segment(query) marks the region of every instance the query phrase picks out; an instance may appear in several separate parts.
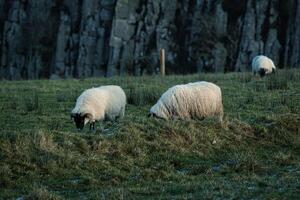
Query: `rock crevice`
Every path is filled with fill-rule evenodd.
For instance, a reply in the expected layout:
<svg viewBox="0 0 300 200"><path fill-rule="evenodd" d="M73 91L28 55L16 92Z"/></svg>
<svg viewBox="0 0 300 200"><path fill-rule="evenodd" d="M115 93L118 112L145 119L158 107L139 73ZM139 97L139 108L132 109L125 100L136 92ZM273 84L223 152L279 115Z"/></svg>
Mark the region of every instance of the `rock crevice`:
<svg viewBox="0 0 300 200"><path fill-rule="evenodd" d="M0 0L0 79L12 79L61 78L103 76L153 74L158 73L159 63L159 50L163 47L166 51L167 73L188 73L208 71L212 72L243 71L249 70L251 61L255 55L264 54L272 58L278 67L300 67L300 0L185 0L64 0L58 1L38 0L16 0L10 1Z"/></svg>

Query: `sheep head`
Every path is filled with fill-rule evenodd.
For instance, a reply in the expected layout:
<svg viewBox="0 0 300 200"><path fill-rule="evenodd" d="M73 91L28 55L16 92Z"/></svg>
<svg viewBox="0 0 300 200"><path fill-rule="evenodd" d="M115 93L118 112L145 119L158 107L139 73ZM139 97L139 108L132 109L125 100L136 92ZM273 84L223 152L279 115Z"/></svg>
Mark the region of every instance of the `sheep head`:
<svg viewBox="0 0 300 200"><path fill-rule="evenodd" d="M74 121L76 125L76 128L82 130L87 123L90 122L91 116L91 114L87 114L75 113L71 113L71 117Z"/></svg>
<svg viewBox="0 0 300 200"><path fill-rule="evenodd" d="M259 73L260 77L264 77L266 73L265 69L261 68L258 73Z"/></svg>

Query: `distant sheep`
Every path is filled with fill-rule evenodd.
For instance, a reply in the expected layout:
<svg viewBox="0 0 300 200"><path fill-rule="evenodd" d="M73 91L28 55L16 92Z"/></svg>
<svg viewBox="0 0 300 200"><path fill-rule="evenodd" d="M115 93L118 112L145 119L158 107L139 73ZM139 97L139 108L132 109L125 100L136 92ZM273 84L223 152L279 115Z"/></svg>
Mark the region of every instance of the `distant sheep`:
<svg viewBox="0 0 300 200"><path fill-rule="evenodd" d="M177 85L170 88L162 95L158 101L150 110L150 116L166 119L166 120L179 118L180 119L203 119L207 117L217 116L222 123L223 115L223 109L221 89L216 85L212 83L203 81L181 85Z"/></svg>
<svg viewBox="0 0 300 200"><path fill-rule="evenodd" d="M254 57L252 61L252 72L253 72L255 76L257 72L261 77L264 77L266 74L275 73L276 68L272 60L269 58L265 56L261 55Z"/></svg>
<svg viewBox="0 0 300 200"><path fill-rule="evenodd" d="M85 124L90 123L90 129L95 128L95 121L109 120L113 121L124 116L126 103L126 96L124 92L121 87L112 85L107 86L103 86L95 88L88 89L83 92L77 99L75 108L71 111L71 117L73 118L77 128L82 130Z"/></svg>

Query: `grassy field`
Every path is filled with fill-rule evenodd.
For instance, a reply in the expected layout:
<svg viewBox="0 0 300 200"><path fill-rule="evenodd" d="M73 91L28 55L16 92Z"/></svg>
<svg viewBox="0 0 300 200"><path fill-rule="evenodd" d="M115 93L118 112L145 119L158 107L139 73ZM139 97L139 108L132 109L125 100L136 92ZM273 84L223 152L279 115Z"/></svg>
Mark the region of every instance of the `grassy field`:
<svg viewBox="0 0 300 200"><path fill-rule="evenodd" d="M48 80L28 81L0 81L0 199L14 199L18 198L29 199L300 199L300 70L281 70L276 75L262 79L253 76L249 73L207 74L180 76L170 76L163 79L159 77L136 77L106 79L64 80L52 81ZM173 85L191 82L202 80L214 82L222 88L225 117L224 126L220 126L216 119L206 119L202 121L166 121L147 117L149 109L166 89ZM87 126L81 133L76 130L69 114L81 92L87 88L106 84L116 84L122 86L127 95L128 101L125 118L117 123L98 123L96 133L90 132Z"/></svg>

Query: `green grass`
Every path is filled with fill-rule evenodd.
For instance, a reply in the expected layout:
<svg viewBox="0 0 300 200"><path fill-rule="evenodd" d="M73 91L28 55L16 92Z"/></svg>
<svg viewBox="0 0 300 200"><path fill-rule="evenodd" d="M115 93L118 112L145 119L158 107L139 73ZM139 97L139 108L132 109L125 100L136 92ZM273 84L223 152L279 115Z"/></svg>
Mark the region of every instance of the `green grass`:
<svg viewBox="0 0 300 200"><path fill-rule="evenodd" d="M300 70L281 70L275 75L261 79L248 73L208 74L160 77L133 77L121 78L49 81L51 80L0 82L0 199L14 199L21 197L28 199L234 199L300 199ZM206 119L202 121L166 121L147 117L149 109L166 89L173 85L191 82L201 80L211 81L222 87L225 116L225 123L221 127L215 119ZM87 126L82 132L78 132L70 118L69 114L81 92L88 88L108 84L116 84L122 86L127 95L128 101L125 118L117 123L107 122L100 125L105 132L101 132L99 122L96 133L89 132Z"/></svg>

